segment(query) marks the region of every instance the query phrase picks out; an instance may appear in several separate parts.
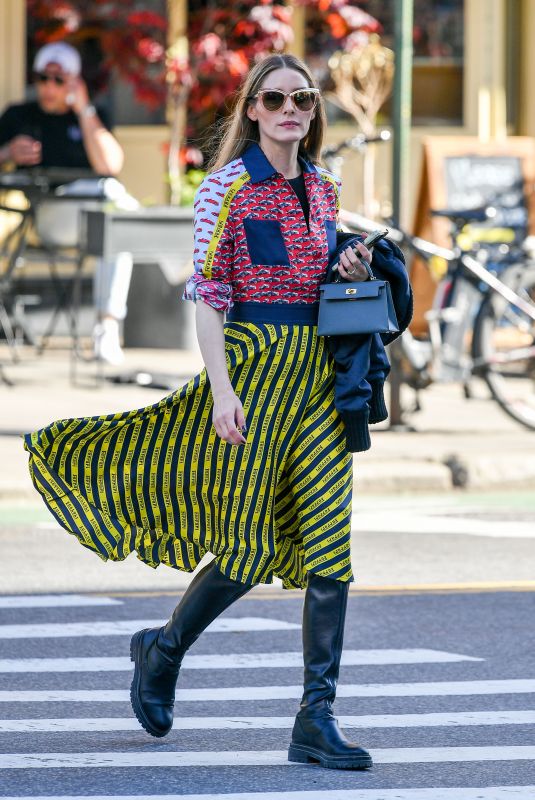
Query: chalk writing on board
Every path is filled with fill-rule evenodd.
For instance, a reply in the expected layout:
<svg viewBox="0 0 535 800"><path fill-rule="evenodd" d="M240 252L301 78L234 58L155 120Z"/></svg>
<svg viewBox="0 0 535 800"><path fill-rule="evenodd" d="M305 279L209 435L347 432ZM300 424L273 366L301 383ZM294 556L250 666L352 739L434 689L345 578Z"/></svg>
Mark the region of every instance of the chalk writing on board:
<svg viewBox="0 0 535 800"><path fill-rule="evenodd" d="M489 203L496 208L497 214L491 223L526 229L528 220L528 214L526 205L521 158L512 156L492 156L467 155L465 156L448 156L444 160L445 181L448 207L461 210L481 207Z"/></svg>

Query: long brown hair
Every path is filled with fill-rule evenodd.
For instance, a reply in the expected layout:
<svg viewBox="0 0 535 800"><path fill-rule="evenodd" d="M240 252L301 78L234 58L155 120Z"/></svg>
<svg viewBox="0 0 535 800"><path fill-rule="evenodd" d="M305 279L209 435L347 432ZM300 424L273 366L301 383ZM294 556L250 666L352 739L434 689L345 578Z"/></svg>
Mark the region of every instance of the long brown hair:
<svg viewBox="0 0 535 800"><path fill-rule="evenodd" d="M215 171L241 155L252 142L258 142L260 138L257 122L249 119L246 112L252 96L260 89L266 76L276 69L289 68L302 74L310 87L318 88L313 76L304 62L295 56L288 54L273 54L263 59L251 68L238 92L232 113L222 123L213 143L217 146L208 166L208 172ZM316 109L316 113L310 124L309 132L299 143L299 154L318 164L326 123L326 116L323 101L320 95Z"/></svg>

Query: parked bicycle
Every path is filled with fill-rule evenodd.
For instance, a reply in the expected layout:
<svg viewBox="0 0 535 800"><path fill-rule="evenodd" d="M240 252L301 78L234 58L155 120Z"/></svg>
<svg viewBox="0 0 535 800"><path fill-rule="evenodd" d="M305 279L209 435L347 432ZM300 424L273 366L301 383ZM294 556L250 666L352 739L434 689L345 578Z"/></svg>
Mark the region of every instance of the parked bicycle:
<svg viewBox="0 0 535 800"><path fill-rule="evenodd" d="M472 395L471 384L473 376L485 380L493 398L507 414L528 428L535 430L535 236L518 241L518 236L504 236L504 229L516 224L514 209L499 206L503 198L491 198L494 202L477 209L434 211L436 215L450 219L452 248L444 248L391 226L388 220L373 220L342 209L341 220L349 230L368 233L386 222L390 228L389 237L403 249L409 262L414 255L419 257L435 277L437 285L431 309L426 315L430 334L424 338L416 338L407 330L401 338L402 381L417 392L413 412L420 407L419 392L434 382L460 382L468 399ZM342 172L344 150L351 149L363 153L370 142L388 141L389 133L381 131L372 140L360 135L325 150L323 154L327 166L338 174ZM485 235L468 240L469 225L490 223ZM444 267L436 270L437 263Z"/></svg>
<svg viewBox="0 0 535 800"><path fill-rule="evenodd" d="M483 247L474 253L463 251L457 243L453 249L444 248L398 229L390 229L389 235L405 252L420 257L429 268L438 258L447 264L447 268L443 277L438 281L432 307L426 315L429 326L429 338L417 339L408 331L401 336L403 380L417 392L414 410L419 408L418 392L434 382L461 382L467 397L471 395L470 382L473 377L482 378L487 384L493 397L507 414L530 429L535 429L535 259L530 251L530 240L522 252L522 260L487 263L488 255ZM357 232L374 230L379 223L343 209L340 219L348 228ZM434 212L452 219L454 241L467 222L481 218L479 210L459 212Z"/></svg>

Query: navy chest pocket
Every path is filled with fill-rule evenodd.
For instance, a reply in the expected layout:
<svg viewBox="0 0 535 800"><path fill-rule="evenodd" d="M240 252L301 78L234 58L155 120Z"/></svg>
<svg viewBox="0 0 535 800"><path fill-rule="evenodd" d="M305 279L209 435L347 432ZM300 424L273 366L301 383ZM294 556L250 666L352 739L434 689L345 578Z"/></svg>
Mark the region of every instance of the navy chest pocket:
<svg viewBox="0 0 535 800"><path fill-rule="evenodd" d="M335 251L336 247L336 220L325 220L324 222L326 230L327 239L329 256Z"/></svg>
<svg viewBox="0 0 535 800"><path fill-rule="evenodd" d="M276 220L270 219L256 219L247 217L243 219L243 223L245 231L250 259L253 265L289 265L289 256L285 245L280 223Z"/></svg>

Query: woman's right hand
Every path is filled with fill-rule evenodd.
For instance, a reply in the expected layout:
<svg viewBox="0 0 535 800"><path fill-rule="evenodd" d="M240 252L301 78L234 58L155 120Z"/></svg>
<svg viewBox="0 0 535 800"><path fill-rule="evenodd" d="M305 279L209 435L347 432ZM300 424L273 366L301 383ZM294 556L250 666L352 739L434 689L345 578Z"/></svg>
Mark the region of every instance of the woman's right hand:
<svg viewBox="0 0 535 800"><path fill-rule="evenodd" d="M232 389L223 392L214 394L213 399L214 404L213 409L213 423L217 434L225 441L231 444L239 444L243 445L247 442L241 431L246 431L246 425L243 407L239 399Z"/></svg>

